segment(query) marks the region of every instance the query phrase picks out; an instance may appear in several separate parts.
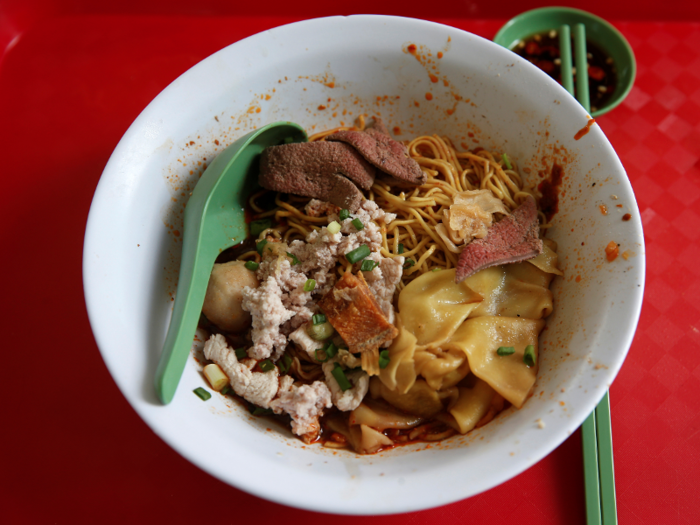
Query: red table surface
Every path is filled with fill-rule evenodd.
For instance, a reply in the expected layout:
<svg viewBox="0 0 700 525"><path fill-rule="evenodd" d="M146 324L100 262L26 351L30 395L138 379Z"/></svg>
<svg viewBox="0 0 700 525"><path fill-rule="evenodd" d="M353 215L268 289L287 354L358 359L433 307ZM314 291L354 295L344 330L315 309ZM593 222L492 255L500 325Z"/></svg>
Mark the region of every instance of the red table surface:
<svg viewBox="0 0 700 525"><path fill-rule="evenodd" d="M2 397L0 523L194 523L265 523L283 519L293 523L353 523L356 518L315 514L264 501L222 483L190 464L157 438L128 405L110 377L95 344L85 311L81 275L83 233L94 189L111 152L134 118L174 78L213 52L250 34L298 19L290 17L233 17L126 15L39 17L7 50L0 64L0 143L3 196L0 212L4 354ZM637 334L628 357L611 389L613 435L619 520L623 524L653 523L690 524L700 520L700 503L695 491L700 479L700 216L697 211L700 189L700 23L652 23L639 21L615 24L631 42L639 62L635 89L620 107L597 121L619 153L635 190L644 223L648 266L645 300ZM405 515L365 518L365 523L464 523L585 524L580 434L576 433L546 458L509 482L475 497L440 508ZM459 19L436 20L491 38L505 20ZM14 37L8 19L1 19L0 34L8 43Z"/></svg>

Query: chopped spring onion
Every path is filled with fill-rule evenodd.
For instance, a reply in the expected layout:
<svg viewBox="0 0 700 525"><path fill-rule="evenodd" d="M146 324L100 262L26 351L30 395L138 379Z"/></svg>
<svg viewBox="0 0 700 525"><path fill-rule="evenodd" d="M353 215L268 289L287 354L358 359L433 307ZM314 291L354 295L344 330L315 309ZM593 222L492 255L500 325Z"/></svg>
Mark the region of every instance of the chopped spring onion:
<svg viewBox="0 0 700 525"><path fill-rule="evenodd" d="M497 354L500 356L504 356L511 355L515 353L515 349L514 347L510 347L502 346L497 349Z"/></svg>
<svg viewBox="0 0 700 525"><path fill-rule="evenodd" d="M338 349L332 342L329 342L323 349L326 354L330 359L336 355L337 355Z"/></svg>
<svg viewBox="0 0 700 525"><path fill-rule="evenodd" d="M350 214L349 210L345 209L342 209L339 213L339 218L342 222L343 221L349 218Z"/></svg>
<svg viewBox="0 0 700 525"><path fill-rule="evenodd" d="M370 248L364 244L346 254L345 256L348 261L353 264L362 260L369 256L371 252Z"/></svg>
<svg viewBox="0 0 700 525"><path fill-rule="evenodd" d="M262 255L263 250L265 246L268 242L266 239L263 239L263 240L257 243L256 246L256 250L259 255Z"/></svg>
<svg viewBox="0 0 700 525"><path fill-rule="evenodd" d="M240 360L248 357L247 352L245 348L239 348L234 350L236 357Z"/></svg>
<svg viewBox="0 0 700 525"><path fill-rule="evenodd" d="M273 414L273 413L272 409L267 408L263 408L258 406L251 405L251 410L250 411L252 415L256 416L269 415Z"/></svg>
<svg viewBox="0 0 700 525"><path fill-rule="evenodd" d="M507 154L503 153L505 154L502 154L502 159L506 168L510 170L513 169Z"/></svg>
<svg viewBox="0 0 700 525"><path fill-rule="evenodd" d="M361 269L360 267L361 271L366 272L371 271L378 266L378 262L371 260L367 259L362 262Z"/></svg>
<svg viewBox="0 0 700 525"><path fill-rule="evenodd" d="M332 342L329 342L324 348L315 350L315 357L316 361L321 362L325 362L336 355L338 350Z"/></svg>
<svg viewBox="0 0 700 525"><path fill-rule="evenodd" d="M439 267L435 267L437 268L434 268L430 271L435 272L442 270L443 269Z"/></svg>
<svg viewBox="0 0 700 525"><path fill-rule="evenodd" d="M388 350L384 350L379 353L379 367L382 369L386 368L390 362L390 359Z"/></svg>
<svg viewBox="0 0 700 525"><path fill-rule="evenodd" d="M205 401L211 398L211 394L208 391L201 387L199 387L193 390L193 391L198 397L204 401Z"/></svg>
<svg viewBox="0 0 700 525"><path fill-rule="evenodd" d="M363 229L364 229L364 225L360 219L358 218L356 218L351 221L354 227L359 231Z"/></svg>
<svg viewBox="0 0 700 525"><path fill-rule="evenodd" d="M341 225L336 221L332 221L332 222L328 224L327 229L329 233L334 234L338 233L341 229Z"/></svg>
<svg viewBox="0 0 700 525"><path fill-rule="evenodd" d="M255 220L250 223L250 231L252 236L257 238L263 231L267 229L272 227L272 221L269 219L262 219L260 220Z"/></svg>
<svg viewBox="0 0 700 525"><path fill-rule="evenodd" d="M279 361L278 360L278 365L280 372L280 373L284 374L287 373L291 366L293 360L292 359L290 355L286 354L285 353Z"/></svg>
<svg viewBox="0 0 700 525"><path fill-rule="evenodd" d="M534 349L534 345L528 345L525 350L523 360L528 367L533 367L536 363L536 358Z"/></svg>
<svg viewBox="0 0 700 525"><path fill-rule="evenodd" d="M286 255L292 259L292 264L291 262L292 267L294 265L300 264L300 262L298 258L293 254L289 252L286 252Z"/></svg>
<svg viewBox="0 0 700 525"><path fill-rule="evenodd" d="M230 386L228 385L226 385L221 391L220 393L223 395L229 394L232 390Z"/></svg>
<svg viewBox="0 0 700 525"><path fill-rule="evenodd" d="M311 324L307 327L307 334L313 339L317 341L322 341L327 339L334 334L334 328L329 322L325 322L317 325Z"/></svg>
<svg viewBox="0 0 700 525"><path fill-rule="evenodd" d="M316 281L313 279L308 279L305 283L303 288L305 292L310 292L314 290L316 286Z"/></svg>
<svg viewBox="0 0 700 525"><path fill-rule="evenodd" d="M253 271L257 271L259 267L259 265L257 262L253 261L248 261L245 263L245 267L250 270Z"/></svg>
<svg viewBox="0 0 700 525"><path fill-rule="evenodd" d="M331 373L336 380L338 384L342 391L345 391L353 387L350 382L347 378L341 366L337 363L335 363L335 366Z"/></svg>
<svg viewBox="0 0 700 525"><path fill-rule="evenodd" d="M415 260L411 259L407 259L403 267L405 269L407 269L415 265Z"/></svg>
<svg viewBox="0 0 700 525"><path fill-rule="evenodd" d="M268 359L265 360L259 363L259 367L262 372L267 372L274 369L275 365Z"/></svg>
<svg viewBox="0 0 700 525"><path fill-rule="evenodd" d="M312 319L313 325L318 325L326 322L327 320L325 315L321 313L322 314L317 314L313 315Z"/></svg>
<svg viewBox="0 0 700 525"><path fill-rule="evenodd" d="M223 388L229 384L229 379L226 375L217 364L213 363L204 367L203 374L209 383L213 390L220 392Z"/></svg>
<svg viewBox="0 0 700 525"><path fill-rule="evenodd" d="M399 243L398 246L398 254L403 254L405 249L403 244L401 243Z"/></svg>

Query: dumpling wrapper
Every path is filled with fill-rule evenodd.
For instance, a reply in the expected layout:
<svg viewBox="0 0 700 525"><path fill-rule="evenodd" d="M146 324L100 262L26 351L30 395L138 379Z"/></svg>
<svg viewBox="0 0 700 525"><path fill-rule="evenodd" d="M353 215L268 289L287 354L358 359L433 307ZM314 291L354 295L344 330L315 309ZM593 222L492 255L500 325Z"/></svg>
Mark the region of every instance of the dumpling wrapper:
<svg viewBox="0 0 700 525"><path fill-rule="evenodd" d="M538 337L545 324L545 320L535 320L494 316L483 316L466 320L453 335L448 342L442 345L443 349L460 349L466 353L471 371L479 378L486 382L503 397L518 408L522 406L535 384L539 364L538 355ZM536 365L529 368L523 361L524 349L531 344L535 349ZM497 349L502 346L515 347L515 353L508 356L498 356Z"/></svg>
<svg viewBox="0 0 700 525"><path fill-rule="evenodd" d="M547 239L543 239L543 252L533 258L528 260L527 262L535 266L544 272L561 276L563 276L563 272L558 269L558 255L556 251L556 245L553 241L547 242Z"/></svg>
<svg viewBox="0 0 700 525"><path fill-rule="evenodd" d="M417 375L414 364L414 354L416 346L416 337L404 327L400 313L396 315L397 328L399 329L399 334L393 341L388 351L390 361L384 369L380 369L379 378L388 389L397 391L402 394L407 392L413 385L417 377Z"/></svg>
<svg viewBox="0 0 700 525"><path fill-rule="evenodd" d="M409 283L401 292L399 296L399 311L405 328L415 335L417 345L423 345L431 344L436 346L448 339L483 299L481 295L477 293L464 283L455 284L455 269L434 272L427 272Z"/></svg>
<svg viewBox="0 0 700 525"><path fill-rule="evenodd" d="M459 387L459 397L457 401L449 410L450 413L454 418L459 428L460 434L465 434L473 429L476 425L488 412L496 392L489 384L478 378L473 388L469 388Z"/></svg>
<svg viewBox="0 0 700 525"><path fill-rule="evenodd" d="M549 289L549 284L554 275L543 272L536 267L525 262L485 268L461 282L485 299L470 312L469 318L498 315L508 317L518 317L530 319L538 319L549 316L553 309L552 293Z"/></svg>

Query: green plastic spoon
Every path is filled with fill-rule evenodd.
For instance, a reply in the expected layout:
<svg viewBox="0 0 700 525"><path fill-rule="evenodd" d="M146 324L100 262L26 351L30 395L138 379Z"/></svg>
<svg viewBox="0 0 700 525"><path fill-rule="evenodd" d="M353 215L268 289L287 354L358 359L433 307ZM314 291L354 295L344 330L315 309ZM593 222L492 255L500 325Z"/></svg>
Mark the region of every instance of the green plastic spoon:
<svg viewBox="0 0 700 525"><path fill-rule="evenodd" d="M299 125L288 122L280 122L267 125L240 138L218 155L204 173L194 189L185 209L182 254L178 286L171 320L155 377L155 387L158 396L165 405L173 399L190 351L203 304L210 275L217 256L224 250L244 240L246 236L246 226L244 212L247 197L257 188L258 159L261 152L268 146L292 142L304 142L308 139L305 131Z"/></svg>

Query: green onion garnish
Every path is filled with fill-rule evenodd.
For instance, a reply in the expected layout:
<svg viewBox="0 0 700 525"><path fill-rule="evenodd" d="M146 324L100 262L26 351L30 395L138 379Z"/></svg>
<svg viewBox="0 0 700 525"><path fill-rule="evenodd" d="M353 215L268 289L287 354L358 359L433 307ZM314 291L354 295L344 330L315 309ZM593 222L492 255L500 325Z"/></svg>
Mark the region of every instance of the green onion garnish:
<svg viewBox="0 0 700 525"><path fill-rule="evenodd" d="M378 266L378 262L371 260L367 259L362 262L361 269L361 271L366 272L371 271Z"/></svg>
<svg viewBox="0 0 700 525"><path fill-rule="evenodd" d="M305 292L310 292L314 290L316 286L316 281L313 279L308 279L305 283L303 288Z"/></svg>
<svg viewBox="0 0 700 525"><path fill-rule="evenodd" d="M439 267L435 267L437 268L434 268L430 271L435 272L442 270L443 269Z"/></svg>
<svg viewBox="0 0 700 525"><path fill-rule="evenodd" d="M341 229L341 225L336 221L332 221L332 222L328 224L327 229L329 233L334 234L338 233Z"/></svg>
<svg viewBox="0 0 700 525"><path fill-rule="evenodd" d="M497 354L500 356L504 356L511 355L515 353L515 349L514 347L510 347L502 346L497 349Z"/></svg>
<svg viewBox="0 0 700 525"><path fill-rule="evenodd" d="M506 168L510 170L512 169L512 166L508 157L506 153L502 154L502 159Z"/></svg>
<svg viewBox="0 0 700 525"><path fill-rule="evenodd" d="M275 365L268 359L267 359L259 363L260 370L264 372L267 372L274 369Z"/></svg>
<svg viewBox="0 0 700 525"><path fill-rule="evenodd" d="M323 349L316 349L314 353L315 360L318 362L324 363L328 360L328 356L327 355Z"/></svg>
<svg viewBox="0 0 700 525"><path fill-rule="evenodd" d="M314 314L312 318L313 325L318 325L326 322L327 320L325 315L323 314Z"/></svg>
<svg viewBox="0 0 700 525"><path fill-rule="evenodd" d="M256 246L256 250L259 255L262 255L263 250L265 246L268 242L266 239L263 239L263 240L257 243Z"/></svg>
<svg viewBox="0 0 700 525"><path fill-rule="evenodd" d="M337 355L338 350L336 346L331 342L329 342L324 348L323 350L328 357L329 358L331 358Z"/></svg>
<svg viewBox="0 0 700 525"><path fill-rule="evenodd" d="M272 221L269 219L262 219L260 220L255 220L250 223L250 231L252 236L257 238L263 231L267 229L272 227Z"/></svg>
<svg viewBox="0 0 700 525"><path fill-rule="evenodd" d="M313 339L317 341L322 341L327 339L334 334L334 329L330 322L325 322L317 325L312 324L307 327L307 334Z"/></svg>
<svg viewBox="0 0 700 525"><path fill-rule="evenodd" d="M370 248L364 244L346 254L345 256L348 261L353 264L362 260L369 256L371 252Z"/></svg>
<svg viewBox="0 0 700 525"><path fill-rule="evenodd" d="M219 392L223 395L225 395L231 392L231 388L229 385L225 385L221 391Z"/></svg>
<svg viewBox="0 0 700 525"><path fill-rule="evenodd" d="M364 225L360 219L358 218L356 218L351 221L354 227L359 231L363 229L364 229Z"/></svg>
<svg viewBox="0 0 700 525"><path fill-rule="evenodd" d="M239 348L234 350L236 356L238 360L242 359L247 358L247 352L245 348Z"/></svg>
<svg viewBox="0 0 700 525"><path fill-rule="evenodd" d="M404 252L404 245L401 243L399 243L398 246L398 254L403 254Z"/></svg>
<svg viewBox="0 0 700 525"><path fill-rule="evenodd" d="M405 269L407 269L415 265L415 261L412 259L407 259L403 267Z"/></svg>
<svg viewBox="0 0 700 525"><path fill-rule="evenodd" d="M295 265L300 264L300 262L298 258L293 254L289 252L286 252L286 255L292 259L292 261L291 265Z"/></svg>
<svg viewBox="0 0 700 525"><path fill-rule="evenodd" d="M278 363L278 366L280 370L280 373L284 374L288 371L292 363L292 359L288 354L284 354Z"/></svg>
<svg viewBox="0 0 700 525"><path fill-rule="evenodd" d="M245 267L250 270L253 271L257 271L259 267L259 265L257 262L253 261L248 261L245 263Z"/></svg>
<svg viewBox="0 0 700 525"><path fill-rule="evenodd" d="M390 359L388 350L384 350L380 352L379 353L379 367L382 369L386 368L390 362Z"/></svg>
<svg viewBox="0 0 700 525"><path fill-rule="evenodd" d="M211 398L211 394L208 391L201 387L199 387L193 390L193 391L198 397L204 401L205 401Z"/></svg>
<svg viewBox="0 0 700 525"><path fill-rule="evenodd" d="M338 363L335 363L335 367L331 372L333 376L336 380L338 384L342 391L345 391L353 387L345 375L344 371Z"/></svg>
<svg viewBox="0 0 700 525"><path fill-rule="evenodd" d="M342 209L339 213L339 218L342 222L343 221L349 218L350 214L349 210L345 209Z"/></svg>
<svg viewBox="0 0 700 525"><path fill-rule="evenodd" d="M259 407L260 406L251 405L251 414L255 416L269 415L273 414L273 413L272 409Z"/></svg>
<svg viewBox="0 0 700 525"><path fill-rule="evenodd" d="M536 358L534 349L534 345L528 345L525 350L523 360L528 367L533 367L536 363Z"/></svg>

